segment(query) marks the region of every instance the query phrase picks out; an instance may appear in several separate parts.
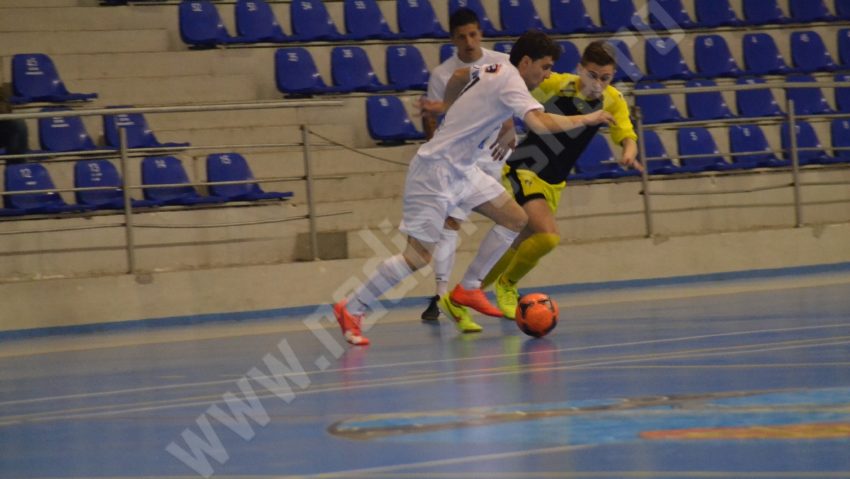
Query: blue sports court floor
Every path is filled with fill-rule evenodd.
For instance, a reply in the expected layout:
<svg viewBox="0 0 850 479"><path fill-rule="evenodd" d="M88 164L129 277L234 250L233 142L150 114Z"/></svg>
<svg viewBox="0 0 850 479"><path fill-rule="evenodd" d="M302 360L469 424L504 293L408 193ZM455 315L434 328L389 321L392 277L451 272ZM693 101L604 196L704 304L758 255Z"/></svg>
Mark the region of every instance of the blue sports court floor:
<svg viewBox="0 0 850 479"><path fill-rule="evenodd" d="M511 322L481 317L485 331L478 335L458 335L451 324L429 325L419 322L420 305L391 308L369 330L370 348L341 346L337 329L317 329L330 323L316 315L176 327L128 330L0 341L0 478L168 477L267 478L312 477L435 478L850 478L850 275L845 274L808 285L796 278L737 280L724 289L709 281L690 285L690 292L665 300L663 284L631 292L596 290L595 301L580 302L588 293L554 288L549 291L563 308L560 324L550 336L537 340L522 335Z"/></svg>

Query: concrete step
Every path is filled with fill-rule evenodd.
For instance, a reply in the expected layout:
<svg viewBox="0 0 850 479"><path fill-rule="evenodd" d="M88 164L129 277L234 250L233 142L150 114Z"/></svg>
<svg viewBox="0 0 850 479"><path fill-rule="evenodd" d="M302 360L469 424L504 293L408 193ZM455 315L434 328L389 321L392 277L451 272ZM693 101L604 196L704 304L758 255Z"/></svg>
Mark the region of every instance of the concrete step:
<svg viewBox="0 0 850 479"><path fill-rule="evenodd" d="M49 55L75 53L136 52L168 51L170 47L170 35L166 27L128 30L84 31L67 31L57 30L42 32L0 32L0 55L11 55L19 53L45 53Z"/></svg>
<svg viewBox="0 0 850 479"><path fill-rule="evenodd" d="M171 76L155 78L131 78L100 80L79 80L67 85L70 90L82 92L96 92L99 96L92 106L123 105L176 105L183 104L252 101L259 100L251 75L193 75L191 76Z"/></svg>
<svg viewBox="0 0 850 479"><path fill-rule="evenodd" d="M65 6L61 5L49 5L49 0L31 0L16 7L0 4L0 32L46 32L59 30L72 31L116 30L131 30L155 27L170 28L177 25L177 5L167 5L147 6L143 8L107 8L95 6L79 6L78 3Z"/></svg>
<svg viewBox="0 0 850 479"><path fill-rule="evenodd" d="M31 0L0 0L0 9L15 8L39 8L44 9L68 7L76 7L81 5L81 0L42 0L37 1ZM88 0L82 0L84 2Z"/></svg>

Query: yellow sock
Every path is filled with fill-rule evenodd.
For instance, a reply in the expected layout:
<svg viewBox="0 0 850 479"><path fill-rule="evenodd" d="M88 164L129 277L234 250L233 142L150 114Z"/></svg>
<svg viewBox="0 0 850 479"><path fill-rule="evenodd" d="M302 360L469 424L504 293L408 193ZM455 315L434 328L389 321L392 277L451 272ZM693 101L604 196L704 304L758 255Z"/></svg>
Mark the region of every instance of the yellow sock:
<svg viewBox="0 0 850 479"><path fill-rule="evenodd" d="M524 240L518 247L511 263L504 271L503 276L510 284L516 284L535 267L540 259L551 251L559 244L560 240L559 235L550 233L537 233Z"/></svg>
<svg viewBox="0 0 850 479"><path fill-rule="evenodd" d="M495 281L505 270L509 266L517 251L515 248L511 247L502 256L482 281L481 289L485 289L495 282Z"/></svg>

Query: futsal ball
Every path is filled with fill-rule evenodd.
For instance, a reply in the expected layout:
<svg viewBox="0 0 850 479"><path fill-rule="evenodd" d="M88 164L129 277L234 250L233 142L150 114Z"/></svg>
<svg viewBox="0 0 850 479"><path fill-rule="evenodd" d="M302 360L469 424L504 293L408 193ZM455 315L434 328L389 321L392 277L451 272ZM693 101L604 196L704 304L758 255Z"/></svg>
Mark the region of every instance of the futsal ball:
<svg viewBox="0 0 850 479"><path fill-rule="evenodd" d="M557 303L547 295L542 293L531 293L520 297L516 312L516 322L520 330L527 335L539 338L544 336L551 332L557 325L559 309Z"/></svg>

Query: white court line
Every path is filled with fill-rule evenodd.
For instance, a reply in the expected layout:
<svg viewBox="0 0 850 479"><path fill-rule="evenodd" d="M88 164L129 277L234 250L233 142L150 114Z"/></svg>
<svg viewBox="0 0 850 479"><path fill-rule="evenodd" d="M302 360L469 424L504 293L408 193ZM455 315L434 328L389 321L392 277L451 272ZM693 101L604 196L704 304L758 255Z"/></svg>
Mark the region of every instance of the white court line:
<svg viewBox="0 0 850 479"><path fill-rule="evenodd" d="M526 371L551 371L578 370L631 362L707 357L722 355L754 354L764 352L798 349L802 348L850 344L850 338L832 338L832 342L816 343L811 340L788 341L775 343L770 347L766 347L769 343L710 349L706 348L686 351L619 357L560 366L548 368L532 369ZM72 409L64 411L53 411L4 417L0 418L0 427L17 424L23 421L36 422L113 416L117 415L198 406L207 406L220 400L221 394L214 396L143 402L134 404L126 404L99 406ZM471 371L466 374L457 374L457 372L437 373L432 377L399 380L392 378L379 379L372 382L362 381L357 385L345 384L307 389L295 393L299 395L310 395L330 392L347 391L380 387L393 387L436 382L448 380L465 380L517 374L524 372L517 370L515 366L502 367ZM254 392L257 399L276 396L275 389L265 393ZM104 409L104 408L124 407L125 409ZM759 348L746 350L743 348Z"/></svg>
<svg viewBox="0 0 850 479"><path fill-rule="evenodd" d="M307 477L319 479L326 479L352 477L369 477L370 474L383 473L413 468L432 467L460 464L471 462L483 461L487 461L562 452L584 449L591 447L587 445L573 445L569 446L560 446L502 453L495 453L436 460L417 462L411 463L350 470L312 475ZM480 472L477 477L481 477Z"/></svg>
<svg viewBox="0 0 850 479"><path fill-rule="evenodd" d="M660 344L691 341L713 338L814 330L842 328L850 328L850 324L844 323L825 325L782 328L777 328L687 336L672 338L637 341L567 348L559 348L550 350L554 353L564 353ZM197 387L231 384L239 377L231 379L161 385L85 393L30 398L6 401L0 402L0 406L50 401L61 401L79 399L103 397L115 395L140 393ZM466 358L452 358L398 362L364 366L353 369L358 372L376 369L463 362L468 361L476 361L536 354L530 351L529 353L502 354L485 355ZM336 368L332 369L305 371L305 375L313 375L346 371L352 368ZM301 374L291 374L296 376Z"/></svg>

